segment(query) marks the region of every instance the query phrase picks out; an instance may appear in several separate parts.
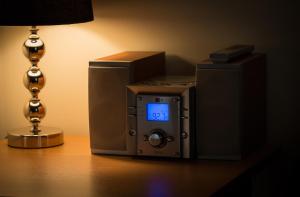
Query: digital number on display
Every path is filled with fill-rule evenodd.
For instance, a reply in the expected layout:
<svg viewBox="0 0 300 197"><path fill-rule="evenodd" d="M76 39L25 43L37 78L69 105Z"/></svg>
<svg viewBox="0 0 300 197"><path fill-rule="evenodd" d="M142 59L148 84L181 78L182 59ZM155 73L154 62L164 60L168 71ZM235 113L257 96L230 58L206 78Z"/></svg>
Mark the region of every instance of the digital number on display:
<svg viewBox="0 0 300 197"><path fill-rule="evenodd" d="M147 120L150 121L169 121L169 104L163 103L148 103L147 106Z"/></svg>

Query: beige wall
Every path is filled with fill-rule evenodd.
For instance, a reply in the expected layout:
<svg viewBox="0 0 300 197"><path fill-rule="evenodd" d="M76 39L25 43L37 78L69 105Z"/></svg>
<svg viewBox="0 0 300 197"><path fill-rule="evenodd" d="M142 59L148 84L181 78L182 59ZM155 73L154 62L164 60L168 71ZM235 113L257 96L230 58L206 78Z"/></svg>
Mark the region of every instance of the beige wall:
<svg viewBox="0 0 300 197"><path fill-rule="evenodd" d="M47 117L41 122L45 125L61 127L68 134L88 134L88 110L87 77L88 60L125 50L165 50L168 55L167 61L169 74L190 72L195 64L208 56L211 51L236 43L255 44L258 51L268 53L268 124L270 136L273 141L292 134L292 124L293 102L292 97L295 90L293 74L296 64L294 46L295 38L297 33L295 23L296 10L294 5L285 1L258 0L252 1L213 1L209 0L195 1L185 1L167 0L159 1L147 0L143 1L137 0L103 0L94 1L95 21L90 23L65 26L40 27L40 35L46 44L47 50L46 54L39 64L47 77L46 86L40 94L42 99L48 108ZM21 51L21 45L28 33L28 27L0 27L0 85L1 91L0 102L0 137L4 137L6 131L29 124L23 117L22 111L24 100L29 98L29 94L22 84L22 77L29 64Z"/></svg>

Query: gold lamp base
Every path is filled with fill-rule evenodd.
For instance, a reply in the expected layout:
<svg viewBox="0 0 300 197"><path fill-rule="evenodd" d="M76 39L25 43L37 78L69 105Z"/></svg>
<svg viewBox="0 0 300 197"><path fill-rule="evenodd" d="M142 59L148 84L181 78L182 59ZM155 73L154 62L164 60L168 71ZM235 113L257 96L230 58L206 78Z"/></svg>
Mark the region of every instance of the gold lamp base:
<svg viewBox="0 0 300 197"><path fill-rule="evenodd" d="M15 130L16 131L9 132L7 136L8 142L8 146L14 147L17 148L27 148L31 149L40 148L44 148L56 146L64 144L63 143L63 133L61 129L50 127L42 127L42 126L38 128L42 130L36 135L35 135L31 132L32 127L27 127Z"/></svg>

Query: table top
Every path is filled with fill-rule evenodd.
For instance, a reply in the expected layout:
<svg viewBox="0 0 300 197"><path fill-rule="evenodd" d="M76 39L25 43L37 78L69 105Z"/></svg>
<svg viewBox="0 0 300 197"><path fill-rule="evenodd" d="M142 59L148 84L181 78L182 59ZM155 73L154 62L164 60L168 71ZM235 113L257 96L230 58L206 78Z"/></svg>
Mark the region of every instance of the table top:
<svg viewBox="0 0 300 197"><path fill-rule="evenodd" d="M8 147L6 140L0 140L0 196L106 196L147 196L151 197L158 196L210 196L221 189L242 174L248 171L266 159L270 152L269 150L265 149L241 161L194 160L154 159L143 159L134 157L118 156L114 156L92 155L89 147L89 138L86 136L66 136L64 145L52 148L38 149L19 149Z"/></svg>

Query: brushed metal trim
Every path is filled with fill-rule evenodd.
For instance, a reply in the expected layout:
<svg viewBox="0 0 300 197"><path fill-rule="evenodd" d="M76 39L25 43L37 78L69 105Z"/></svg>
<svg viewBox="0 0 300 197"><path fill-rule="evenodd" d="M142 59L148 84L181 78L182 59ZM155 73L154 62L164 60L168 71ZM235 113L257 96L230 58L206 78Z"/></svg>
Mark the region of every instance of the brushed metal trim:
<svg viewBox="0 0 300 197"><path fill-rule="evenodd" d="M189 117L182 119L181 117L182 116L186 117L186 116L189 112L190 108L189 97L189 89L188 89L183 93L182 98L182 103L181 107L189 110L187 111L182 111L184 109L181 109L181 116L180 115L181 120L181 125L182 123L181 130L181 134L184 132L188 133L186 138L182 138L182 136L181 135L182 147L182 157L185 158L190 158L191 151L190 148L191 145L190 140L191 135L190 134L190 121Z"/></svg>

